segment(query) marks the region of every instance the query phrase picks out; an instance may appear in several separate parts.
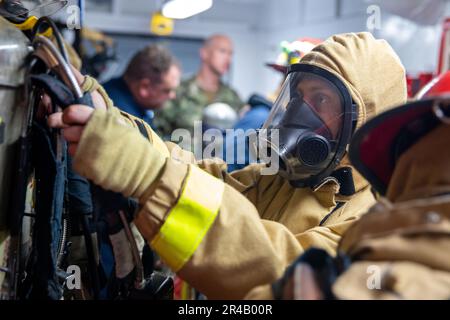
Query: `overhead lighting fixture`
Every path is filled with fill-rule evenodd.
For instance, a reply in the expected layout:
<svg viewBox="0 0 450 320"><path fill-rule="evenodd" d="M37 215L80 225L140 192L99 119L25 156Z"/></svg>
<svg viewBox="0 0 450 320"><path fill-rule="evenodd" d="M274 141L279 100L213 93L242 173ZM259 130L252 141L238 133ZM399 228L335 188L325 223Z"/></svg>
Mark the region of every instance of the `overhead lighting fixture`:
<svg viewBox="0 0 450 320"><path fill-rule="evenodd" d="M212 6L213 2L212 0L170 0L164 4L162 10L162 14L166 17L174 19L184 19L208 10Z"/></svg>

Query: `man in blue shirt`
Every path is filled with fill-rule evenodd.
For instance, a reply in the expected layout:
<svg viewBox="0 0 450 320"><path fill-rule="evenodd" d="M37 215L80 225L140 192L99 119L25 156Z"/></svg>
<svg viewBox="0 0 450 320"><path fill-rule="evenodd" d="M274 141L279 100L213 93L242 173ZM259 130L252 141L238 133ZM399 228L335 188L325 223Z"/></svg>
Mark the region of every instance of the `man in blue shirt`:
<svg viewBox="0 0 450 320"><path fill-rule="evenodd" d="M179 64L168 50L158 45L150 45L137 53L131 60L123 76L111 80L103 85L109 96L113 101L115 106L126 112L142 119L151 125L154 117L154 110L161 108L165 102L176 97L175 89L179 86L181 73Z"/></svg>

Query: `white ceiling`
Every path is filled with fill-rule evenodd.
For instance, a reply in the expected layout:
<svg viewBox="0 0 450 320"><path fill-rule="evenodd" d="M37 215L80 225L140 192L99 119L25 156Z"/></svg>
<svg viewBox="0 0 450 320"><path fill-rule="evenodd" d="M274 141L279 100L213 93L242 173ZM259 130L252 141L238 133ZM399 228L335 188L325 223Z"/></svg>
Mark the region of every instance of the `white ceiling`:
<svg viewBox="0 0 450 320"><path fill-rule="evenodd" d="M235 23L256 24L259 16L265 5L272 0L214 0L214 4L212 8L203 13L188 19L209 22L209 21ZM154 0L152 1L146 0L87 0L87 10L91 12L95 11L100 12L112 6L114 11L119 14L124 15L149 16L151 13L159 10L164 2L163 0Z"/></svg>
<svg viewBox="0 0 450 320"><path fill-rule="evenodd" d="M399 0L395 1L389 0L366 0L366 2L378 4L382 12L385 11L402 17L420 24L433 25L439 22L445 15L448 0Z"/></svg>
<svg viewBox="0 0 450 320"><path fill-rule="evenodd" d="M445 11L445 7L450 0L325 0L299 0L293 5L295 1L275 0L215 0L212 8L205 12L185 20L186 22L190 21L237 24L246 25L252 28L264 28L267 24L266 17L270 16L271 27L276 26L278 22L302 19L303 23L315 23L318 19L331 18L338 14L345 16L366 14L366 10L369 5L374 3L380 6L381 13L392 13L422 24L435 24L441 19ZM110 12L120 16L148 17L154 12L159 10L165 0L86 0L88 12L103 11L111 8Z"/></svg>

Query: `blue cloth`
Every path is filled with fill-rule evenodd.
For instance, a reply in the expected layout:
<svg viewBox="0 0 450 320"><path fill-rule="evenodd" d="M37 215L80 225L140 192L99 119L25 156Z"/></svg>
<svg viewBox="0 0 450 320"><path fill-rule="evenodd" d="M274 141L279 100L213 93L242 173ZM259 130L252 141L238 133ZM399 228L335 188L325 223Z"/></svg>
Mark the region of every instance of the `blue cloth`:
<svg viewBox="0 0 450 320"><path fill-rule="evenodd" d="M235 125L233 129L235 130L240 129L244 131L251 129L255 130L260 129L268 117L272 106L272 103L263 97L255 94L250 97L248 103L251 108ZM228 163L228 172L230 172L241 169L247 166L254 159L250 159L249 144L248 136L243 136L236 133L231 141L227 137L226 146L226 153L230 153L233 147L234 151L234 159L233 163ZM238 154L238 146L243 144L245 144L245 148L244 159L241 154Z"/></svg>
<svg viewBox="0 0 450 320"><path fill-rule="evenodd" d="M115 78L108 81L103 86L109 96L113 101L115 106L124 111L132 115L142 119L148 123L149 125L153 127L153 123L154 113L152 110L147 110L140 107L135 100L125 81L120 76L119 78Z"/></svg>
<svg viewBox="0 0 450 320"><path fill-rule="evenodd" d="M256 105L244 115L242 119L241 119L235 124L234 129L241 129L245 130L250 129L258 129L262 127L268 116L270 112L270 108L266 105Z"/></svg>

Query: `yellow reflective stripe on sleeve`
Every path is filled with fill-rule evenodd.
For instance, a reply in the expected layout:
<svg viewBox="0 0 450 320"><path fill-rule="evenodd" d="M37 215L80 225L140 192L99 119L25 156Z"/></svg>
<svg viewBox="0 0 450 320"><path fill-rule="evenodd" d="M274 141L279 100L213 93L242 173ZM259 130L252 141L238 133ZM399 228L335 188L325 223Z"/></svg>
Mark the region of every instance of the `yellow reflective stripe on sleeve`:
<svg viewBox="0 0 450 320"><path fill-rule="evenodd" d="M213 223L218 213L221 204L224 187L224 183L198 168L194 166L190 166L184 189L178 202L168 215L158 234L154 238L151 243L152 246L168 266L175 272L179 271L190 258L196 250Z"/></svg>

